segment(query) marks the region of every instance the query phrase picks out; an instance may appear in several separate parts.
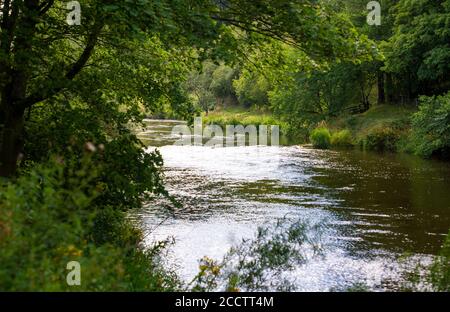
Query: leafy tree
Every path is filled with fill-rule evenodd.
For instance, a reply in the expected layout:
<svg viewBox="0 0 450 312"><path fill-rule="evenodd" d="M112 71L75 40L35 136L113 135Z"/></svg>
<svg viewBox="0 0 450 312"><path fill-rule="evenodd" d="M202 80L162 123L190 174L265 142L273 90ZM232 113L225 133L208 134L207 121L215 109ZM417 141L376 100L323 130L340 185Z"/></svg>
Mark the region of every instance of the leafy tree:
<svg viewBox="0 0 450 312"><path fill-rule="evenodd" d="M249 107L253 105L262 107L270 105L269 104L268 92L271 90L271 84L265 76L260 73L256 72L252 72L245 70L238 79L233 82L233 84L237 94L239 103L245 107Z"/></svg>
<svg viewBox="0 0 450 312"><path fill-rule="evenodd" d="M230 102L236 102L236 94L233 86L233 82L237 75L237 70L234 69L225 65L220 65L215 70L212 75L212 79L210 87L216 98L217 103L224 105L227 99Z"/></svg>
<svg viewBox="0 0 450 312"><path fill-rule="evenodd" d="M420 99L419 111L413 116L412 123L413 134L412 136L413 148L416 153L424 157L437 156L445 158L450 158L450 93L445 94L447 95L430 97L422 96Z"/></svg>
<svg viewBox="0 0 450 312"><path fill-rule="evenodd" d="M413 98L420 94L427 95L448 90L450 83L449 77L450 69L450 34L449 30L450 0L400 0L392 11L395 15L394 32L385 48L386 52L386 70L391 73L404 78L401 85L402 97L407 98Z"/></svg>
<svg viewBox="0 0 450 312"><path fill-rule="evenodd" d="M192 71L184 85L188 93L192 94L201 110L207 112L214 109L216 102L213 91L211 88L211 85L214 71L217 69L217 65L216 65L210 61L207 61L202 64L202 68L200 72Z"/></svg>
<svg viewBox="0 0 450 312"><path fill-rule="evenodd" d="M284 119L293 127L291 131L295 132L300 128L309 128L320 121L335 117L349 109L352 111L366 111L369 107L369 96L373 86L376 81L376 69L374 63L370 62L357 65L350 63L333 64L329 70L317 70L310 73L298 73L294 75L294 81L288 84L277 84L275 88L270 94L270 100L276 114L280 115Z"/></svg>
<svg viewBox="0 0 450 312"><path fill-rule="evenodd" d="M223 64L219 65L214 64L211 60L203 62L201 71L192 71L184 84L186 90L194 97L197 104L201 109L207 113L215 108L217 104L223 105L226 99L233 99L236 97L232 82L236 74L235 70Z"/></svg>

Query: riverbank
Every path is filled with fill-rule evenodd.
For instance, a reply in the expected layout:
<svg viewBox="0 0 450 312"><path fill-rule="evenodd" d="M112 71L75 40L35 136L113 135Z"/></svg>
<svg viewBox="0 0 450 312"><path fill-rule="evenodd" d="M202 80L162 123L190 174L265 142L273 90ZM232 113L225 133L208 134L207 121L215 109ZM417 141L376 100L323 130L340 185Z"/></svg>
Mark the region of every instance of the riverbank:
<svg viewBox="0 0 450 312"><path fill-rule="evenodd" d="M386 104L372 106L368 111L358 114L343 114L337 117L330 118L308 128L303 128L293 124L289 124L267 110L246 109L241 107L222 108L203 115L204 124L216 124L221 126L241 124L245 126L250 125L279 125L283 139L284 144L290 145L295 144L312 144L315 148L324 149L330 149L355 148L370 151L402 153L414 154L426 158L435 157L443 159L449 159L449 149L446 135L440 135L445 132L445 119L445 113L438 109L429 109L430 105L422 105L422 109L412 105ZM438 97L436 98L423 98L422 101L436 101L438 108L444 103L448 97Z"/></svg>
<svg viewBox="0 0 450 312"><path fill-rule="evenodd" d="M283 130L288 125L282 121L274 116L270 111L265 110L247 109L239 107L232 107L230 108L221 108L211 112L207 114L203 113L202 117L205 124L215 124L224 127L227 125L237 125L237 124L246 126L249 125L253 125L257 126L262 125L279 125Z"/></svg>
<svg viewBox="0 0 450 312"><path fill-rule="evenodd" d="M411 123L413 114L417 112L417 108L412 106L388 105L377 105L372 107L367 111L363 113L354 115L344 115L331 120L324 124L319 126L327 128L330 132L330 147L358 147L364 150L369 150L395 152L406 152L408 149L408 143L411 130Z"/></svg>
<svg viewBox="0 0 450 312"><path fill-rule="evenodd" d="M374 106L365 113L353 115L344 115L320 123L316 128L326 128L330 135L327 148L340 147L355 147L359 146L366 149L394 150L390 142L382 142L376 146L371 146L370 138L375 135L382 141L390 138L383 138L383 134L389 137L392 131L396 139L404 138L410 130L411 124L411 116L418 110L414 107L408 106L384 105L378 106ZM231 108L221 109L213 111L208 114L204 113L202 117L205 124L216 124L222 126L239 124L244 126L251 125L279 125L281 129L282 134L291 134L291 142L295 144L307 144L313 142L300 136L290 133L289 128L294 128L274 115L269 111L265 111L236 107ZM314 129L305 129L305 133L312 133Z"/></svg>

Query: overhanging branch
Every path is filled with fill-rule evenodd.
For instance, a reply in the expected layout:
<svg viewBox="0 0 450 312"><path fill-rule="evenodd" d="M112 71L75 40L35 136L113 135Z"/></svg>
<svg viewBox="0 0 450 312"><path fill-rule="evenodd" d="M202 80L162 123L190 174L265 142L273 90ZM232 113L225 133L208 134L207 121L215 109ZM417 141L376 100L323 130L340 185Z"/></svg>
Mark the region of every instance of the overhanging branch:
<svg viewBox="0 0 450 312"><path fill-rule="evenodd" d="M93 52L104 24L102 23L97 23L94 27L91 34L89 36L85 47L83 51L78 59L70 68L66 74L63 81L57 86L51 89L46 91L40 90L30 95L23 100L18 103L18 106L24 109L28 108L37 103L45 100L56 95L64 89L65 89L67 83L74 79L81 71L85 67Z"/></svg>

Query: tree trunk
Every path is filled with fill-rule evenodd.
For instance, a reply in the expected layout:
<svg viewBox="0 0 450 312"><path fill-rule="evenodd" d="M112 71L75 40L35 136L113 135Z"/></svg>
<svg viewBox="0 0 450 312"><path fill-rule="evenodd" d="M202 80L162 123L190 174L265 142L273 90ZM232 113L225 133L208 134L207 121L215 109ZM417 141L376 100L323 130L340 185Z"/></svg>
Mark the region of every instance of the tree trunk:
<svg viewBox="0 0 450 312"><path fill-rule="evenodd" d="M378 93L378 104L383 104L386 102L385 93L385 79L384 74L381 70L380 72L379 70L377 79Z"/></svg>
<svg viewBox="0 0 450 312"><path fill-rule="evenodd" d="M22 103L25 99L27 94L27 88L29 81L32 58L32 40L35 35L39 14L40 8L38 0L25 0L21 7L20 16L15 16L14 19L18 23L16 28L10 28L9 31L14 32L14 41L2 48L7 50L5 54L13 54L14 63L7 66L2 64L2 69L6 74L7 85L2 85L1 94L0 110L1 118L0 122L3 126L0 136L0 177L9 177L15 174L19 157L23 150L24 112L27 107ZM13 18L13 16L6 16L3 18Z"/></svg>
<svg viewBox="0 0 450 312"><path fill-rule="evenodd" d="M2 131L0 133L0 177L10 177L16 172L18 160L23 148L23 137L24 123L23 112L13 112L4 114L4 122Z"/></svg>
<svg viewBox="0 0 450 312"><path fill-rule="evenodd" d="M387 73L386 78L386 83L387 99L389 103L393 103L395 99L394 98L394 94L395 92L394 87L393 78L391 73Z"/></svg>

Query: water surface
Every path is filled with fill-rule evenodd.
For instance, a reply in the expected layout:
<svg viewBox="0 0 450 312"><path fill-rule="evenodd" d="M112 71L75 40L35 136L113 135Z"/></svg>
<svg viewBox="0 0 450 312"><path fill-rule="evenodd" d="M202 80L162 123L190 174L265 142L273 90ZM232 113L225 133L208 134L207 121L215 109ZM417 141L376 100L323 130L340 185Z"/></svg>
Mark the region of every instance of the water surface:
<svg viewBox="0 0 450 312"><path fill-rule="evenodd" d="M301 266L293 273L298 289L308 291L323 291L343 289L362 282L374 290L399 290L407 272L419 260L426 263L438 252L450 227L450 164L441 162L424 160L407 155L366 153L358 151L325 151L293 146L272 147L268 146L219 148L195 146L173 146L172 126L180 123L175 121L149 121L147 129L139 135L152 151L156 146L164 157L167 188L183 205L182 209L174 209L163 200L149 203L140 214L144 229L151 233L147 238L148 243L174 236L176 243L171 249L169 261L176 266L179 274L188 282L198 271L198 260L205 256L220 260L228 249L242 240L253 236L257 228L285 218L286 222L301 220L311 225L322 224L323 254Z"/></svg>

